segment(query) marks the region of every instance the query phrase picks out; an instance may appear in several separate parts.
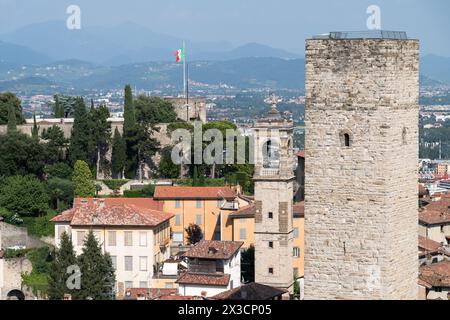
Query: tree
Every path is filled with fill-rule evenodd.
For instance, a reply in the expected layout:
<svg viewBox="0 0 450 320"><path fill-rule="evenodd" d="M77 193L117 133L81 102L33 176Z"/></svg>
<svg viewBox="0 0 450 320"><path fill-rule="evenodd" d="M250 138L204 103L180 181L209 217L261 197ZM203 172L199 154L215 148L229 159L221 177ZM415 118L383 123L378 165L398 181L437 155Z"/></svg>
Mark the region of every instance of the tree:
<svg viewBox="0 0 450 320"><path fill-rule="evenodd" d="M32 134L32 138L36 140L39 140L39 129L37 125L35 112L33 115L33 121Z"/></svg>
<svg viewBox="0 0 450 320"><path fill-rule="evenodd" d="M90 133L89 129L88 116L84 102L83 98L79 97L75 108L74 120L70 142L69 151L69 157L72 164L74 164L77 160L81 160L88 161L88 153Z"/></svg>
<svg viewBox="0 0 450 320"><path fill-rule="evenodd" d="M193 245L199 242L203 239L203 233L201 227L196 224L190 224L185 230L187 234L187 238L188 244Z"/></svg>
<svg viewBox="0 0 450 320"><path fill-rule="evenodd" d="M46 155L44 151L44 147L38 142L27 135L26 135L16 131L15 132L11 132L5 135L0 135L0 176L8 176L33 174L39 177L42 177L46 159Z"/></svg>
<svg viewBox="0 0 450 320"><path fill-rule="evenodd" d="M57 118L63 118L65 117L65 113L63 104L61 103L58 95L54 95L54 117Z"/></svg>
<svg viewBox="0 0 450 320"><path fill-rule="evenodd" d="M106 171L109 167L109 162L106 157L107 151L108 153L111 137L111 124L107 119L111 116L108 109L104 104L96 108L93 105L93 101L91 101L91 107L88 114L89 118L88 122L89 124L89 139L88 148L89 152L88 158L90 167L96 167L97 174L101 171Z"/></svg>
<svg viewBox="0 0 450 320"><path fill-rule="evenodd" d="M57 163L45 166L44 170L47 179L58 178L62 179L71 180L72 178L73 168L68 165L67 163L63 162L59 162Z"/></svg>
<svg viewBox="0 0 450 320"><path fill-rule="evenodd" d="M47 163L53 164L65 160L65 151L67 147L68 139L65 138L63 130L57 125L54 125L46 130L44 129L41 135L42 139L46 140L46 144L44 146L46 150Z"/></svg>
<svg viewBox="0 0 450 320"><path fill-rule="evenodd" d="M7 126L7 131L8 133L15 132L17 129L16 121L16 117L13 105L9 105L8 119Z"/></svg>
<svg viewBox="0 0 450 320"><path fill-rule="evenodd" d="M174 164L171 158L172 147L167 147L162 150L161 155L161 159L159 165L159 175L164 178L168 178L172 179L179 178L181 170L179 165Z"/></svg>
<svg viewBox="0 0 450 320"><path fill-rule="evenodd" d="M61 236L60 244L59 249L55 251L54 259L51 264L49 276L48 298L51 300L62 300L65 294L73 294L73 290L69 289L67 286L67 281L71 274L66 272L70 266L76 265L77 261L74 250L72 241L65 231Z"/></svg>
<svg viewBox="0 0 450 320"><path fill-rule="evenodd" d="M151 97L143 95L139 95L134 102L135 111L136 119L146 119L146 122L155 124L162 123L171 123L177 121L177 115L172 104L158 97Z"/></svg>
<svg viewBox="0 0 450 320"><path fill-rule="evenodd" d="M81 278L81 289L75 293L75 299L85 299L90 298L96 300L111 300L114 296L114 290L115 276L111 258L108 254L103 254L101 248L92 231L90 231L84 244L81 255L78 258L78 263L80 267L82 275Z"/></svg>
<svg viewBox="0 0 450 320"><path fill-rule="evenodd" d="M53 178L47 181L47 185L48 195L53 208L59 211L68 207L72 203L74 194L74 189L72 181L64 179L58 178Z"/></svg>
<svg viewBox="0 0 450 320"><path fill-rule="evenodd" d="M94 197L96 192L95 182L93 181L91 172L86 162L81 160L77 160L75 164L74 169L72 180L74 185L74 192L75 196L85 198L90 197Z"/></svg>
<svg viewBox="0 0 450 320"><path fill-rule="evenodd" d="M123 172L125 167L126 159L126 147L125 142L120 133L117 126L114 133L112 149L112 174L113 178L123 178Z"/></svg>
<svg viewBox="0 0 450 320"><path fill-rule="evenodd" d="M255 280L255 249L253 245L246 249L241 252L241 270L242 276L244 279L245 283L254 282Z"/></svg>
<svg viewBox="0 0 450 320"><path fill-rule="evenodd" d="M0 185L0 207L5 208L11 212L18 214L22 217L35 216L33 217L40 216L46 213L48 209L48 197L44 184L34 177L30 176L13 176L5 179Z"/></svg>
<svg viewBox="0 0 450 320"><path fill-rule="evenodd" d="M136 117L135 112L131 87L130 85L125 85L124 114L123 138L125 142L126 150L126 155L125 174L126 178L134 178L136 173L138 160L137 155L137 149L136 145L138 140L137 135Z"/></svg>
<svg viewBox="0 0 450 320"><path fill-rule="evenodd" d="M14 93L8 92L0 93L0 125L4 125L7 124L11 113L15 114L16 124L24 124L25 120L22 113L21 101ZM12 111L14 112L10 112L10 108Z"/></svg>

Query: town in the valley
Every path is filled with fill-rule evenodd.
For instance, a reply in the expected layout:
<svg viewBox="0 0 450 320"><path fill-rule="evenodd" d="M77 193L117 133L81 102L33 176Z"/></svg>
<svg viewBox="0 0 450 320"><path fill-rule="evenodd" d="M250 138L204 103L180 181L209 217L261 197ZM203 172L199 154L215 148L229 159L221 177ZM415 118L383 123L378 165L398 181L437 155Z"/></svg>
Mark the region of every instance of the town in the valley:
<svg viewBox="0 0 450 320"><path fill-rule="evenodd" d="M118 87L95 89L63 88L67 81L41 90L29 79L18 85L19 73L51 74L56 84L60 67L7 66L15 80L0 80L0 300L319 300L450 300L450 85L421 74L421 42L404 31L369 30L360 32L329 32L311 36L303 42L305 59L293 59L302 66L297 75L304 78L304 87L271 89L254 78L250 89L225 75L216 84L196 77L195 70L213 70L213 62L192 63L192 75L186 74L180 88L167 79L167 85L156 85L150 89L140 82L140 89L129 78ZM176 52L176 69L180 76L187 69L183 47ZM172 72L169 62L144 67L159 75ZM72 61L71 72L88 73L84 68ZM190 314L195 306L186 305L179 314ZM197 309L210 316L212 308ZM6 71L0 66L0 75L7 77Z"/></svg>

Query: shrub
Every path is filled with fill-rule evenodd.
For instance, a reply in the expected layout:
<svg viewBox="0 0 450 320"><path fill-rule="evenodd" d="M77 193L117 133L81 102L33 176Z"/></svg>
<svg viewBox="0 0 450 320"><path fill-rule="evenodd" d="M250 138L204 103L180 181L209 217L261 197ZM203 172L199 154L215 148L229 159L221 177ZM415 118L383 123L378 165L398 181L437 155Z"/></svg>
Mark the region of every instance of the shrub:
<svg viewBox="0 0 450 320"><path fill-rule="evenodd" d="M103 180L102 182L110 189L114 191L118 191L121 187L129 181L130 180L122 179L113 179L109 180Z"/></svg>

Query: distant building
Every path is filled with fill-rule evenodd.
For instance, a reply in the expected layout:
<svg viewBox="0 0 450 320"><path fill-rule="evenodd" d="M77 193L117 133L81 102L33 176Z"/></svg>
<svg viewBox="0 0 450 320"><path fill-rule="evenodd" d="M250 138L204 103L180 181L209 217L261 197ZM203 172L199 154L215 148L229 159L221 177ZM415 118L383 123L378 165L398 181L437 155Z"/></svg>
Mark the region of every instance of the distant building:
<svg viewBox="0 0 450 320"><path fill-rule="evenodd" d="M55 225L55 244L59 247L61 236L65 231L72 239L75 252L81 254L84 242L89 231L93 231L104 252L108 252L111 256L116 277L116 290L119 297L124 296L124 289L135 288L152 288L152 283L157 264L162 262L170 256L170 220L174 215L159 210L159 204L151 199L106 198L108 199L76 199L73 208L65 211L51 220Z"/></svg>
<svg viewBox="0 0 450 320"><path fill-rule="evenodd" d="M444 261L429 265L420 266L419 283L419 291L420 299L433 300L450 300L450 261Z"/></svg>
<svg viewBox="0 0 450 320"><path fill-rule="evenodd" d="M240 249L243 243L230 241L209 241L203 240L195 245L183 255L188 259L188 271L181 275L177 282L179 286L178 293L184 296L197 296L210 297L231 289L241 285L241 272Z"/></svg>
<svg viewBox="0 0 450 320"><path fill-rule="evenodd" d="M283 295L287 293L287 290L277 288L268 286L253 282L253 283L244 284L238 287L221 293L211 297L211 300L229 300L233 301L248 300L258 301L269 300L281 300Z"/></svg>
<svg viewBox="0 0 450 320"><path fill-rule="evenodd" d="M426 238L430 239L443 245L448 245L448 237L450 237L450 197L446 196L437 201L432 201L424 208L419 211L419 235Z"/></svg>

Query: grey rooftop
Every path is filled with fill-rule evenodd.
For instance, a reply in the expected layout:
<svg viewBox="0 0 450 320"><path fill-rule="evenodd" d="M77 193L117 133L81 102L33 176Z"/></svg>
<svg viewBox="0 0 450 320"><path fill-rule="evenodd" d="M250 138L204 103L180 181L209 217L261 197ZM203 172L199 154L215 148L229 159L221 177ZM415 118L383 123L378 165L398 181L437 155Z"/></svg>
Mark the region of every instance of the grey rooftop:
<svg viewBox="0 0 450 320"><path fill-rule="evenodd" d="M331 32L327 34L313 36L312 40L313 39L334 39L338 40L353 39L381 39L404 40L408 39L406 32L400 31L371 30L365 31L355 31L335 32Z"/></svg>

